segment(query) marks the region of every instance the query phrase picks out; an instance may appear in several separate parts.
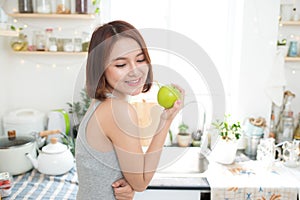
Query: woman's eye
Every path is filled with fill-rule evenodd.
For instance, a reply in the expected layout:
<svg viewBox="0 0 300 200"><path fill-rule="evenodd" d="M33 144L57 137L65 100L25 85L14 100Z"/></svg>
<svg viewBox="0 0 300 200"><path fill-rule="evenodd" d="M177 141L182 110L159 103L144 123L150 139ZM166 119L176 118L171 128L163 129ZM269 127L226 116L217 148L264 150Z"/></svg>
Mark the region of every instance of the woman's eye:
<svg viewBox="0 0 300 200"><path fill-rule="evenodd" d="M145 58L141 58L143 59L138 59L137 62L144 62L145 60Z"/></svg>
<svg viewBox="0 0 300 200"><path fill-rule="evenodd" d="M117 64L114 66L119 67L123 67L127 64Z"/></svg>

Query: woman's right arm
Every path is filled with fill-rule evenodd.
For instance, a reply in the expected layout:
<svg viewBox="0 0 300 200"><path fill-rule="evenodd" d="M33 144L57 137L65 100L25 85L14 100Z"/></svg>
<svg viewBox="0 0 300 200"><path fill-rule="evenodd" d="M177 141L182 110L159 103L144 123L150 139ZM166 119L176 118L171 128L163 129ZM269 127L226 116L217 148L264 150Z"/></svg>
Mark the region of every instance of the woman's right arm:
<svg viewBox="0 0 300 200"><path fill-rule="evenodd" d="M102 102L106 104L99 113L96 112L100 125L104 132L111 140L115 148L120 166L124 176L127 181L135 191L144 191L147 187L153 176L157 168L163 146L171 124L176 115L182 107L182 101L178 100L171 109L164 110L164 111L160 117L160 123L159 127L154 135L146 153L144 153L141 147L137 115L135 109L128 103L116 100L109 100L111 101Z"/></svg>

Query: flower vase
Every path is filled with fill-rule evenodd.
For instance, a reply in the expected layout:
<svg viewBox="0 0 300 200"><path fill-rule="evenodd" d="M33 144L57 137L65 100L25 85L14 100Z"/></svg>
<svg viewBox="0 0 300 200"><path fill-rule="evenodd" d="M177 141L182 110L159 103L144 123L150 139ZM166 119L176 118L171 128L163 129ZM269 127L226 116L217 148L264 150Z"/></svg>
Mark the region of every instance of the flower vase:
<svg viewBox="0 0 300 200"><path fill-rule="evenodd" d="M213 161L223 164L232 164L234 161L236 157L236 154L238 146L238 141L236 140L227 140L223 139L220 137L217 141L214 147L212 148L211 157Z"/></svg>

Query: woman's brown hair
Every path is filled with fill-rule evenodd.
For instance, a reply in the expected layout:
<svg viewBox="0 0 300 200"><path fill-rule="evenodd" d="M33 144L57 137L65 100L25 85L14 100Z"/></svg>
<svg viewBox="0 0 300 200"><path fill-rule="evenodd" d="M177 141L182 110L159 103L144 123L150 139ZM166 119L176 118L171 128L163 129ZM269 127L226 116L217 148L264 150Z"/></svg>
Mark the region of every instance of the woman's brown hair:
<svg viewBox="0 0 300 200"><path fill-rule="evenodd" d="M153 75L150 57L144 40L138 30L133 26L127 22L118 20L119 21L113 21L103 25L98 28L93 32L89 46L89 50L88 55L86 71L86 87L88 96L102 101L107 98L108 88L108 84L105 79L104 72L107 64L107 60L112 49L114 44L121 38L130 38L136 41L140 46L145 58L145 60L149 67L149 71L147 77L146 82L143 88L142 92L146 92L149 91L152 85Z"/></svg>

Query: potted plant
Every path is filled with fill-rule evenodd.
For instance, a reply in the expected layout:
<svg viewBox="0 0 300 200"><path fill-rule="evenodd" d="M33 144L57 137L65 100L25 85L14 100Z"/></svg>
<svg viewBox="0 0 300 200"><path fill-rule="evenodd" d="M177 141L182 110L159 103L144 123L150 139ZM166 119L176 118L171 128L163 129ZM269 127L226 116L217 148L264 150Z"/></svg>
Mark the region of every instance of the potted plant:
<svg viewBox="0 0 300 200"><path fill-rule="evenodd" d="M68 112L72 115L74 123L73 128L73 137L76 138L79 126L82 119L89 107L91 102L91 98L87 96L86 89L84 88L80 91L81 101L73 102L74 103L67 102L68 107L69 105L69 110Z"/></svg>
<svg viewBox="0 0 300 200"><path fill-rule="evenodd" d="M213 122L212 125L215 129L219 135L219 136L215 144L212 148L212 158L216 161L223 164L230 164L234 162L236 154L238 144L238 140L240 139L242 129L239 121L235 122L230 122L229 119L230 115L225 115L223 121L216 120L216 122Z"/></svg>
<svg viewBox="0 0 300 200"><path fill-rule="evenodd" d="M178 146L183 147L187 147L191 145L191 134L187 131L189 127L187 126L189 125L187 125L182 122L178 127L179 131L177 135L177 140Z"/></svg>

